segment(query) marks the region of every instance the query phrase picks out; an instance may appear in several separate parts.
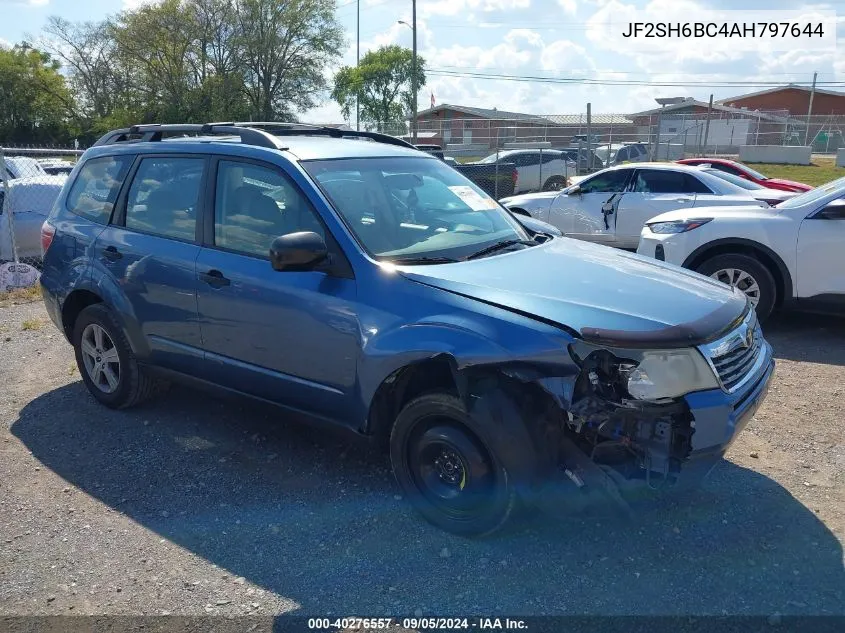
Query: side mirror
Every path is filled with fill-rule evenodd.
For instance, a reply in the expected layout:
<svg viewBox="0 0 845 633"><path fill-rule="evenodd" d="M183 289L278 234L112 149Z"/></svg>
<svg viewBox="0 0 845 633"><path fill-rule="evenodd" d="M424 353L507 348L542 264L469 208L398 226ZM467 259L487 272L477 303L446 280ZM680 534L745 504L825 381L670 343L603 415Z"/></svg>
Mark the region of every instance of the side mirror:
<svg viewBox="0 0 845 633"><path fill-rule="evenodd" d="M567 190L567 195L578 195L578 196L582 195L582 191L579 185L574 185Z"/></svg>
<svg viewBox="0 0 845 633"><path fill-rule="evenodd" d="M309 270L328 258L328 250L323 237L313 232L296 232L277 237L273 242L270 248L270 259L273 269L277 271L295 271Z"/></svg>
<svg viewBox="0 0 845 633"><path fill-rule="evenodd" d="M845 199L840 199L829 202L818 214L817 217L821 219L835 220L840 219L845 219Z"/></svg>

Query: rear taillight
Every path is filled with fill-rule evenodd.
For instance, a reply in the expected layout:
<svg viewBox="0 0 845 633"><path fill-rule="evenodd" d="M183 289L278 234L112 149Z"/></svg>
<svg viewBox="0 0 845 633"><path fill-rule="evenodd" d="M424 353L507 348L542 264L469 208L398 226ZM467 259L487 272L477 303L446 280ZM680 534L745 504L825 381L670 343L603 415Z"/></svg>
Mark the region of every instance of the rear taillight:
<svg viewBox="0 0 845 633"><path fill-rule="evenodd" d="M516 187L518 179L518 172L515 168L512 173L512 179L514 186L515 187Z"/></svg>
<svg viewBox="0 0 845 633"><path fill-rule="evenodd" d="M42 256L46 253L50 246L55 235L55 227L47 221L42 224L41 231L41 244Z"/></svg>

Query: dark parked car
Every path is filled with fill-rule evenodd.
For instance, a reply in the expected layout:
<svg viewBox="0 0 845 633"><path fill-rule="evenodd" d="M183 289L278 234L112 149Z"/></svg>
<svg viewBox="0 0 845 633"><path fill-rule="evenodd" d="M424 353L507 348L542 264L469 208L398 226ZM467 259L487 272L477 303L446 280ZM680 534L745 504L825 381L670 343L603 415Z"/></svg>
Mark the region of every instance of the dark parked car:
<svg viewBox="0 0 845 633"><path fill-rule="evenodd" d="M453 160L447 160L441 147L435 144L417 144L415 147L444 161L475 183L485 192L497 200L504 197L513 195L516 189L518 178L518 173L515 162L502 161L498 165L473 163L471 164L463 164Z"/></svg>
<svg viewBox="0 0 845 633"><path fill-rule="evenodd" d="M454 169L394 138L372 133L353 133L368 141L342 139L334 129L290 127L273 132L230 124L141 126L109 133L83 155L42 230L44 303L53 321L73 345L80 374L91 395L107 407L128 407L156 394L171 380L184 380L274 403L298 416L386 444L399 486L425 517L445 529L465 535L487 534L503 524L522 500L532 503L553 497L574 507L586 499L611 500L623 506L626 490L696 482L711 469L756 410L767 389L775 364L746 298L740 291L681 268L597 245L561 238L524 224Z"/></svg>

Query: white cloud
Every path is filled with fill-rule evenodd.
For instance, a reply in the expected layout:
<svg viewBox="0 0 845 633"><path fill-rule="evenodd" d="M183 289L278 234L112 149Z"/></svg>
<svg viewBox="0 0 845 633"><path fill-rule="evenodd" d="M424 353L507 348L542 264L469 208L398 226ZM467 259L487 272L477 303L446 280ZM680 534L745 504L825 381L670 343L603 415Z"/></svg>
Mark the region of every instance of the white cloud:
<svg viewBox="0 0 845 633"><path fill-rule="evenodd" d="M563 9L566 14L575 15L577 12L577 4L576 0L557 0L558 5Z"/></svg>
<svg viewBox="0 0 845 633"><path fill-rule="evenodd" d="M423 16L449 16L464 15L471 11L480 11L488 13L514 11L528 9L531 5L531 0L437 0L421 4L418 8L418 13Z"/></svg>

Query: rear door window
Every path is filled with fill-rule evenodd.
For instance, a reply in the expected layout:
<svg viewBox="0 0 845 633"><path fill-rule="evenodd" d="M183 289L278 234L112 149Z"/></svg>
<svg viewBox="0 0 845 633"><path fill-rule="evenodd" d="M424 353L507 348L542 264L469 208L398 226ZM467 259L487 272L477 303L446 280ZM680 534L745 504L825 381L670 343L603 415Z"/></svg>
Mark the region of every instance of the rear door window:
<svg viewBox="0 0 845 633"><path fill-rule="evenodd" d="M712 193L700 181L686 173L667 170L639 170L635 181L634 190L639 193L668 194L676 193L680 194L685 193L691 194L696 193Z"/></svg>
<svg viewBox="0 0 845 633"><path fill-rule="evenodd" d="M88 160L80 170L76 179L69 192L66 205L71 212L82 217L100 224L107 224L110 218L121 187L134 157L126 155L96 158Z"/></svg>
<svg viewBox="0 0 845 633"><path fill-rule="evenodd" d="M150 157L142 160L134 176L127 197L125 227L130 229L176 239L194 241L196 236L196 221L203 173L206 162L205 158L183 157Z"/></svg>

